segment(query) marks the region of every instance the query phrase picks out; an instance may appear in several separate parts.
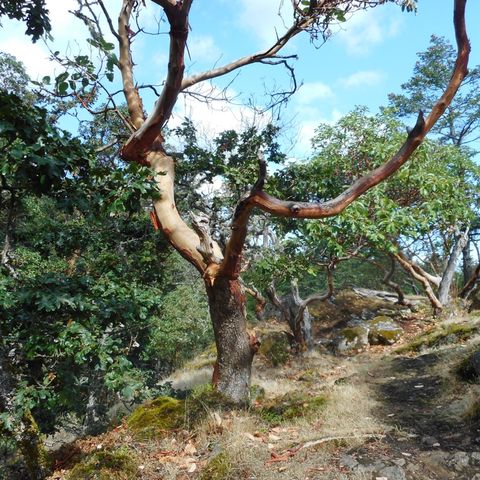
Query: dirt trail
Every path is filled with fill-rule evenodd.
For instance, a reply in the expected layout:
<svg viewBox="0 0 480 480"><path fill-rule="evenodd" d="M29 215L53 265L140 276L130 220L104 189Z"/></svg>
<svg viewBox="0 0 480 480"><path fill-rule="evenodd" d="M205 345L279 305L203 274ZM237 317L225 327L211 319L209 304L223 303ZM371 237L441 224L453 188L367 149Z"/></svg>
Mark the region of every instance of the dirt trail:
<svg viewBox="0 0 480 480"><path fill-rule="evenodd" d="M339 459L339 466L348 468L346 478L355 478L399 480L438 479L480 480L480 423L478 419L469 419L463 415L469 394L480 394L480 389L473 386L462 386L452 382L451 369L453 362L465 354L464 347L453 345L449 348L415 357L398 356L392 351L378 360L358 359L361 373L355 378L355 382L364 383L370 387L380 406L374 412L376 418L392 428L382 441L345 452Z"/></svg>

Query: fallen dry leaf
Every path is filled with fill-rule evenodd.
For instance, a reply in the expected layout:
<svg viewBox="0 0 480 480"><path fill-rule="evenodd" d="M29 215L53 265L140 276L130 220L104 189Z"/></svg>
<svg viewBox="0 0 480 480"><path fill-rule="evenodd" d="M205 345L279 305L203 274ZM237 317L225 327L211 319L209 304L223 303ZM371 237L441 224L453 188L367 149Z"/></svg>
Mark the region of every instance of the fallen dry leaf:
<svg viewBox="0 0 480 480"><path fill-rule="evenodd" d="M198 452L197 451L196 447L193 444L189 442L185 447L184 449L184 453L188 455L192 455Z"/></svg>
<svg viewBox="0 0 480 480"><path fill-rule="evenodd" d="M217 412L213 412L212 416L214 420L217 427L221 427L222 425L222 419L218 413Z"/></svg>

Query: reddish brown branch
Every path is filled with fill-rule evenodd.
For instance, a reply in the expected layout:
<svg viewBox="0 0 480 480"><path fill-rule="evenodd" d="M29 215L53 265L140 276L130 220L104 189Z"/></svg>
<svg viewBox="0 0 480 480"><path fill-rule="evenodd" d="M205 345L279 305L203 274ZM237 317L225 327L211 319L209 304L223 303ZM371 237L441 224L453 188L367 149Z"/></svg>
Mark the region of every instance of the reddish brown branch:
<svg viewBox="0 0 480 480"><path fill-rule="evenodd" d="M167 77L161 94L152 113L138 131L134 133L122 150L121 154L124 159L141 163L146 163L146 154L156 140L161 134L161 129L170 117L180 91L185 67L184 57L188 33L188 16L192 1L188 0L181 2L171 2L167 0L155 0L164 10L170 25L170 45Z"/></svg>
<svg viewBox="0 0 480 480"><path fill-rule="evenodd" d="M406 162L422 142L429 131L445 110L450 103L466 75L470 48L469 42L467 37L464 17L466 0L454 0L454 24L458 47L457 58L452 76L442 96L434 105L426 120L424 120L423 112L419 112L415 127L411 130L406 140L395 155L381 166L356 181L346 190L337 197L325 202L318 203L283 201L272 196L263 191L262 187L254 189L238 203L232 220L232 235L227 245L225 258L220 270L222 274L233 277L238 276L238 267L247 232L247 225L252 209L256 207L275 216L316 219L334 216L340 213L361 195L391 176ZM264 171L264 167L261 163L261 172L258 184L263 185Z"/></svg>
<svg viewBox="0 0 480 480"><path fill-rule="evenodd" d="M129 33L129 23L131 15L135 2L134 0L123 0L122 7L118 19L118 35L115 35L119 42L119 68L121 73L123 88L132 125L137 129L143 124L144 120L143 104L137 88L134 81L133 72L133 63L131 57L131 45Z"/></svg>

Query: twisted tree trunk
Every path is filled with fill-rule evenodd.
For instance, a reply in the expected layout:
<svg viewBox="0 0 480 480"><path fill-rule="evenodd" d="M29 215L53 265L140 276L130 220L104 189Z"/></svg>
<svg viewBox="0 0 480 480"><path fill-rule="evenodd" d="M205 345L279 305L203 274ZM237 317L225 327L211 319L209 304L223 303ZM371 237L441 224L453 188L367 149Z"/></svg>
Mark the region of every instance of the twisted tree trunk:
<svg viewBox="0 0 480 480"><path fill-rule="evenodd" d="M110 19L109 24L111 32L118 41L120 51L119 66L122 76L124 91L134 132L122 149L121 154L124 159L152 167L161 198L154 202L153 220L174 248L199 271L205 281L218 351L218 359L214 380L219 390L233 400L241 402L248 398L251 365L257 342L250 338L246 330L245 315L245 300L238 277L251 212L256 208L273 215L294 218L323 218L337 215L360 196L392 175L407 161L448 106L466 75L470 49L464 20L465 0L455 0L454 21L458 47L458 55L449 85L426 119L420 111L417 122L396 154L379 167L357 180L338 196L324 202L307 202L285 201L271 196L263 190L266 176L266 163L261 161L259 179L249 192L239 201L234 213L231 227L232 231L224 252L209 236L204 224L200 222L193 230L178 214L174 198L174 161L164 152L162 132L182 91L205 80L216 78L249 64L262 63L277 56L290 39L306 30L326 14L335 2L327 2L321 6L311 1L311 8L293 23L290 29L269 48L254 55L248 55L228 64L184 79L186 44L189 32L189 14L193 0L152 0L162 7L170 27L170 44L167 75L160 95L150 115L146 120L137 86L134 81L129 30L130 17L137 2L133 0L123 0L116 32Z"/></svg>

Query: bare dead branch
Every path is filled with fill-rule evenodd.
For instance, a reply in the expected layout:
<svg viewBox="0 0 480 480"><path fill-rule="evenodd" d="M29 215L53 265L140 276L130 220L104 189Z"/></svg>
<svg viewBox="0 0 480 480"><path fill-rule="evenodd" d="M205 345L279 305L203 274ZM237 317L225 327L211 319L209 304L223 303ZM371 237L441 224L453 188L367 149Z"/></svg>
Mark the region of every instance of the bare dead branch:
<svg viewBox="0 0 480 480"><path fill-rule="evenodd" d="M415 262L408 259L406 255L400 250L399 250L395 256L397 259L397 256L410 263L412 268L420 275L428 280L428 282L438 287L441 281L441 276L432 275L426 271Z"/></svg>
<svg viewBox="0 0 480 480"><path fill-rule="evenodd" d="M95 149L95 153L101 153L113 147L119 143L119 141L120 140L116 139L114 140L113 140L107 144L102 146Z"/></svg>
<svg viewBox="0 0 480 480"><path fill-rule="evenodd" d="M120 44L121 40L120 36L114 27L113 22L104 4L103 0L97 0L107 21L110 31L115 38L116 38Z"/></svg>
<svg viewBox="0 0 480 480"><path fill-rule="evenodd" d="M311 295L304 300L302 300L298 294L298 286L295 280L295 286L298 303L299 308L295 316L294 322L297 329L298 327L298 323L302 321L305 310L311 303L316 302L322 302L327 300L333 296L334 292L333 275L334 265L327 267L327 288L326 292ZM292 293L293 291L294 285L292 281Z"/></svg>
<svg viewBox="0 0 480 480"><path fill-rule="evenodd" d="M274 59L279 51L295 36L304 30L313 22L313 18L308 17L290 27L285 34L281 37L271 46L267 49L254 54L245 56L227 64L210 70L193 75L184 79L181 85L182 90L189 88L198 83L225 75L245 66L251 64L263 62L269 59Z"/></svg>
<svg viewBox="0 0 480 480"><path fill-rule="evenodd" d="M420 282L423 286L426 294L432 306L436 310L442 310L443 306L434 293L431 285L427 277L423 275L415 268L413 263L409 261L406 257L397 253L398 254L394 254L395 258L404 269L414 278Z"/></svg>

